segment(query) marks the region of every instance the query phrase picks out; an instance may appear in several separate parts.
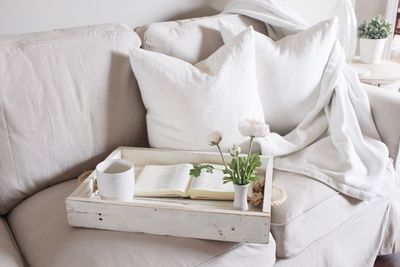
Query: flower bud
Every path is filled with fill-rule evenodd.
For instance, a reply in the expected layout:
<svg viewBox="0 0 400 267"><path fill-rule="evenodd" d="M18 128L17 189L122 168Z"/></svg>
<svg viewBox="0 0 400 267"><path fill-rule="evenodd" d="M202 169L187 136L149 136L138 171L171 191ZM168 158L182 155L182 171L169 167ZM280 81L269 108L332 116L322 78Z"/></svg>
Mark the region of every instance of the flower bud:
<svg viewBox="0 0 400 267"><path fill-rule="evenodd" d="M221 142L222 138L223 137L221 132L217 131L215 131L213 132L207 136L208 141L210 146L220 145L218 144Z"/></svg>
<svg viewBox="0 0 400 267"><path fill-rule="evenodd" d="M230 152L231 156L236 157L241 153L241 148L239 146L235 145L233 145L233 147L229 149L229 154Z"/></svg>

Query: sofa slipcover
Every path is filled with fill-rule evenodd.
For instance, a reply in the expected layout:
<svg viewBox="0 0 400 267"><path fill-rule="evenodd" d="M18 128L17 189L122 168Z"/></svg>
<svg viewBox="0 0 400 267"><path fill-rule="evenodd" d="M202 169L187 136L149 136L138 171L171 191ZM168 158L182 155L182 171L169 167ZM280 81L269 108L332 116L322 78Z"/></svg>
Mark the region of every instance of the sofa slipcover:
<svg viewBox="0 0 400 267"><path fill-rule="evenodd" d="M400 219L399 215L400 207L400 188L395 180L389 178L384 180L381 190L381 195L372 200L366 207L358 212L353 216L336 227L317 240L307 246L300 252L293 257L283 259L278 257L275 267L289 267L306 266L310 267L329 266L373 266L377 255L390 254L398 252L398 248L400 241ZM304 238L312 231L318 231L318 226L310 220L304 223L303 228L299 235ZM322 220L333 219L341 213L336 209L330 209L318 218ZM389 165L387 172L392 172L393 168ZM290 240L296 244L298 239ZM276 248L279 249L279 243Z"/></svg>
<svg viewBox="0 0 400 267"><path fill-rule="evenodd" d="M376 203L358 214L335 229L328 233L320 239L306 247L301 252L290 258L278 258L274 267L297 267L301 266L312 267L334 267L338 266L361 267L373 266L378 253L378 246L382 241L383 235L382 230L382 226L387 218L387 201L376 202ZM314 225L304 225L302 228L311 231ZM330 213L325 215L331 218L334 214Z"/></svg>
<svg viewBox="0 0 400 267"><path fill-rule="evenodd" d="M142 46L144 49L161 53L181 59L194 64L209 57L213 53L224 43L219 30L218 21L222 19L236 25L245 26L252 25L255 30L264 34L268 34L265 24L253 19L240 15L228 14L230 15L223 14L214 16L157 23L135 28L142 40Z"/></svg>
<svg viewBox="0 0 400 267"><path fill-rule="evenodd" d="M6 220L2 217L0 217L0 266L15 267L21 267L25 266L23 258L19 251L19 250L10 231Z"/></svg>
<svg viewBox="0 0 400 267"><path fill-rule="evenodd" d="M288 195L286 202L279 206L272 207L272 214L271 231L277 243L277 257L289 258L296 255L311 245L322 239L329 234L348 222L353 220L367 210L374 209L384 203L383 207L385 212L380 219L381 224L380 227L375 227L375 232L388 231L386 235L382 235L382 240L377 240L374 245L377 248L381 247L382 251L392 251L396 245L394 240L400 241L392 235L398 233L399 227L395 226L400 218L396 209L400 209L399 201L394 196L400 191L394 180L389 180L389 173L394 171L392 166L388 166L388 178L385 180L381 195L370 201L361 201L341 194L329 187L318 181L303 175L276 170L274 170L274 183L284 188Z"/></svg>
<svg viewBox="0 0 400 267"><path fill-rule="evenodd" d="M108 24L91 26L4 38L0 39L0 206L0 214L5 214L15 205L23 199L45 187L77 176L85 170L90 169L116 147L123 145L134 146L147 146L145 119L145 111L136 82L131 70L128 55L130 46L140 47L141 41L132 29L122 25Z"/></svg>
<svg viewBox="0 0 400 267"><path fill-rule="evenodd" d="M400 148L400 123L392 123L398 120L400 112L400 94L387 90L382 89L366 84L364 84L364 87L368 93L371 107L371 111L377 128L382 140L387 146L389 150L389 154L394 160L396 163L396 159L400 164L399 155L398 155ZM398 167L396 168L400 169L400 165L396 167Z"/></svg>
<svg viewBox="0 0 400 267"><path fill-rule="evenodd" d="M30 197L14 208L8 217L8 221L23 254L30 267L83 266L134 266L138 267L167 266L233 266L272 266L275 261L275 241L271 238L270 244L250 244L212 241L133 233L98 230L72 227L68 225L65 210L65 199L78 185L77 180L71 180L46 189Z"/></svg>

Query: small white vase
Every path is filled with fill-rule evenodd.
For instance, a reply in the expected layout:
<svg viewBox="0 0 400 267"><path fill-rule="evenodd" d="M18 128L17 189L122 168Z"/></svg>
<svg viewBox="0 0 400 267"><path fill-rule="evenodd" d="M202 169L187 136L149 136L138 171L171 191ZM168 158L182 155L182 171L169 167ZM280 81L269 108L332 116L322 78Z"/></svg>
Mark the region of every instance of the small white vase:
<svg viewBox="0 0 400 267"><path fill-rule="evenodd" d="M381 60L387 38L385 39L370 39L360 38L360 52L361 62L369 64L379 64Z"/></svg>
<svg viewBox="0 0 400 267"><path fill-rule="evenodd" d="M245 185L240 185L234 184L234 201L233 205L235 209L238 209L242 211L246 211L249 209L247 200L248 196L248 192L249 184Z"/></svg>

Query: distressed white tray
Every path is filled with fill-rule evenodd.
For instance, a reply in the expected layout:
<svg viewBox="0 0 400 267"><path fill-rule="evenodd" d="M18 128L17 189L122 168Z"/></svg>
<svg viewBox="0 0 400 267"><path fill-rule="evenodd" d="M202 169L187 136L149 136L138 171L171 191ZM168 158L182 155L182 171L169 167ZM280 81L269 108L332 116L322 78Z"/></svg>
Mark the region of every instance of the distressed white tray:
<svg viewBox="0 0 400 267"><path fill-rule="evenodd" d="M176 198L143 198L135 197L133 201L125 202L102 200L93 191L93 183L95 176L93 172L66 200L66 207L68 222L72 226L132 232L138 232L161 235L239 242L269 243L272 173L272 158L261 156L262 165L261 172L266 178L266 183L264 195L263 209L251 207L249 211L239 211L232 208L233 201L217 201L195 200ZM180 151L125 147L120 147L110 154L106 159L125 159L134 162L136 176L144 165L153 164L165 165L183 163L190 163L197 164L201 163L222 164L219 153Z"/></svg>

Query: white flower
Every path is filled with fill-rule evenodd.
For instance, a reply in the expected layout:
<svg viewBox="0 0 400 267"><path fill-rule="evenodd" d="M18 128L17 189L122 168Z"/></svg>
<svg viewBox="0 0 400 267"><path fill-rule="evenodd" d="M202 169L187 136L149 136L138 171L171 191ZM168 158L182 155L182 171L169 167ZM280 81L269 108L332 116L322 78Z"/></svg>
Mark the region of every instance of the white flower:
<svg viewBox="0 0 400 267"><path fill-rule="evenodd" d="M246 137L254 137L256 138L261 137L265 137L269 132L269 126L263 122L258 120L250 119L246 118L248 119L245 119L239 123L239 130L242 135Z"/></svg>
<svg viewBox="0 0 400 267"><path fill-rule="evenodd" d="M215 131L213 132L207 136L208 141L210 146L218 145L221 141L223 136L222 137L222 133L218 131Z"/></svg>
<svg viewBox="0 0 400 267"><path fill-rule="evenodd" d="M239 155L241 152L241 148L239 146L235 145L233 145L233 147L229 149L229 153L232 154L230 155L234 157Z"/></svg>

